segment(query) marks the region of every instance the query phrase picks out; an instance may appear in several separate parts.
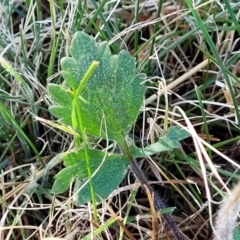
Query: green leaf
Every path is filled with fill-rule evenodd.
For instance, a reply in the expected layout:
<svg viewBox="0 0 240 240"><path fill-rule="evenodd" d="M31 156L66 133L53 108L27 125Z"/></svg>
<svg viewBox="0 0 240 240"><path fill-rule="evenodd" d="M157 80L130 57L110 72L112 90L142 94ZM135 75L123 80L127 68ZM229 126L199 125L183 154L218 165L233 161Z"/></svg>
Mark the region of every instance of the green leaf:
<svg viewBox="0 0 240 240"><path fill-rule="evenodd" d="M179 126L174 126L169 128L168 134L160 138L158 142L155 143L150 145L143 149L137 148L136 146L132 145L130 147L131 154L135 157L144 157L149 156L154 154L159 153L163 151L168 151L172 150L176 148L180 148L181 146L180 141L190 136L190 134Z"/></svg>
<svg viewBox="0 0 240 240"><path fill-rule="evenodd" d="M85 101L81 100L79 106L81 113L83 125L87 133L109 139L118 140L119 135L124 136L129 132L135 121L143 100L143 96L145 92L145 87L140 83L147 77L143 74L136 74L135 59L131 57L129 53L122 50L118 56L111 54L108 44L104 42L98 45L93 38L82 32L77 32L74 36L72 41L71 52L72 57L67 57L62 59L61 63L63 71L62 72L66 82L72 90L76 90L81 80L93 61L98 61L99 65L89 79L86 84L81 94L81 98ZM55 104L50 110L56 117L60 118L62 123L72 126L71 114L72 96L66 87L58 87L52 84L47 88Z"/></svg>
<svg viewBox="0 0 240 240"><path fill-rule="evenodd" d="M55 115L58 119L59 117L59 122L62 123L66 122L71 123L72 119L71 118L71 107L73 100L74 97L72 93L63 85L60 86L55 84L49 84L48 86L48 90L50 94L52 99L54 102L58 102L59 105L57 106L51 106L49 109L53 115ZM68 126L72 126L72 124L68 124Z"/></svg>
<svg viewBox="0 0 240 240"><path fill-rule="evenodd" d="M127 172L127 167L129 163L128 159L121 155L109 154L99 150L89 149L88 152L90 163L91 172L93 173L92 179L92 183L94 191L95 192L97 201L99 201L103 198L105 198L120 184ZM53 186L53 192L56 194L62 193L68 189L72 181L77 180L76 183L81 183L74 189L78 190L81 189L77 195L77 204L83 204L91 200L91 193L90 189L89 182L84 186L83 186L88 180L87 164L86 163L84 149L73 152L70 152L64 159L64 165L67 167L61 171L55 176L56 180Z"/></svg>
<svg viewBox="0 0 240 240"><path fill-rule="evenodd" d="M74 179L76 177L77 173L79 170L76 166L72 166L67 168L66 168L62 170L55 176L56 180L55 181L52 189L55 194L59 194L64 192L69 188L70 184Z"/></svg>
<svg viewBox="0 0 240 240"><path fill-rule="evenodd" d="M239 240L240 238L240 228L235 228L233 234L233 240Z"/></svg>

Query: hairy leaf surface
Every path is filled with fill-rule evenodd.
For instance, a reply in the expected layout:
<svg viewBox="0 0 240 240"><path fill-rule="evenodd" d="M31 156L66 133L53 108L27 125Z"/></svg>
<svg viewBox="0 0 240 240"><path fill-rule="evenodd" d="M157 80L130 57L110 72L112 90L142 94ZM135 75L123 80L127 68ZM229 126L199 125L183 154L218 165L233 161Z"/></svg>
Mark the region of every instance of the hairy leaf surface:
<svg viewBox="0 0 240 240"><path fill-rule="evenodd" d="M124 156L106 153L100 150L88 149L87 151L90 161L90 169L92 173L92 182L94 191L98 200L105 198L115 189L116 189L123 179L127 171L127 167L130 162ZM77 194L77 200L78 204L83 204L91 200L91 194L90 189L89 182L84 186L83 186L88 180L88 169L85 158L85 154L84 150L79 150L74 152L70 152L64 159L64 164L66 168L61 171L55 176L56 180L53 186L53 192L57 194L61 193L67 190L72 182L76 179L81 180L81 184L79 186L80 190Z"/></svg>
<svg viewBox="0 0 240 240"><path fill-rule="evenodd" d="M150 145L143 149L138 148L134 146L135 145L130 146L130 150L133 156L136 157L144 157L148 156L164 151L168 151L172 150L176 148L180 148L181 146L180 141L190 136L190 134L179 126L173 126L168 129L168 134L160 138L157 142Z"/></svg>
<svg viewBox="0 0 240 240"><path fill-rule="evenodd" d="M123 136L127 134L133 125L143 101L143 96L146 88L140 83L147 77L143 74L136 74L135 60L131 57L129 53L125 51L121 51L119 55L111 55L108 44L104 42L98 45L93 38L82 32L78 32L74 36L72 41L71 52L72 57L66 57L62 59L61 64L63 69L62 73L68 86L72 89L76 90L81 80L93 61L98 61L99 64L85 86L81 94L81 100L79 106L81 113L84 127L87 133L105 138L113 139L117 141L119 135ZM71 113L70 115L72 98L71 94L65 86L58 86L51 84L48 89L56 105L49 109L55 116L59 118L62 123L72 126Z"/></svg>

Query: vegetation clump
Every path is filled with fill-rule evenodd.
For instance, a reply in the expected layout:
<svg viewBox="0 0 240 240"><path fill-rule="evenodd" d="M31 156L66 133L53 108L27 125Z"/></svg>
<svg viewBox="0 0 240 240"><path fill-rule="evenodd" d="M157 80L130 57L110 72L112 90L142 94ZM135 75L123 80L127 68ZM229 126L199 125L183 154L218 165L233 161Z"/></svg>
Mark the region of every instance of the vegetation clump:
<svg viewBox="0 0 240 240"><path fill-rule="evenodd" d="M102 239L165 239L175 235L176 239L211 239L214 231L215 213L225 195L239 179L239 111L238 107L239 63L238 44L239 34L238 13L240 2L214 1L199 3L188 0L180 3L176 1L67 1L43 1L24 0L12 2L4 1L0 3L0 175L1 188L0 239L40 239L48 238L83 239L97 238Z"/></svg>

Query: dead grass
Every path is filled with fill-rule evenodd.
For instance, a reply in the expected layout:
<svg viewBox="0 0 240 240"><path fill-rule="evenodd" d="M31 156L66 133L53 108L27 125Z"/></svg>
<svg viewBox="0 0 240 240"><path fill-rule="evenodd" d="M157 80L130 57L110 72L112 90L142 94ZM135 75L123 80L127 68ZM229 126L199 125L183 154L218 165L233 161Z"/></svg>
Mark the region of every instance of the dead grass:
<svg viewBox="0 0 240 240"><path fill-rule="evenodd" d="M63 167L59 159L58 164L51 167L47 184L43 187L41 183L45 166L54 156L71 148L72 137L62 131L52 129L36 120L36 116L49 120L54 120L47 109L50 104L46 90L47 82L62 83L59 61L62 57L68 55L72 35L78 30L82 30L94 36L100 41L108 40L114 54L120 49L126 49L138 59L138 69L148 74L149 78L146 84L148 88L142 110L136 122L133 133L138 146L144 146L149 142L153 142L163 133L165 114L167 114L169 124L178 124L186 128L191 134L192 138L182 142L182 149L141 160L139 164L170 207L175 207L172 216L188 239L211 239L213 218L218 206L230 186L238 180L239 158L239 126L233 99L238 103L239 52L239 33L226 6L214 1L208 1L196 7L208 30L210 36L231 80L233 95L228 86L207 42L205 37L184 1L164 1L161 7L161 1L101 1L103 6L99 12L94 6L95 1L54 1L18 1L11 2L3 1L0 5L0 62L6 61L12 69L7 69L3 63L0 69L0 101L3 105L0 110L0 157L1 207L0 240L21 239L67 239L172 239L171 235L165 227L161 216L153 210L151 195L146 196L133 175L129 172L121 186L99 205L97 210L99 222L94 222L91 204L76 207L71 191L58 196L52 195L51 188L56 174ZM238 17L238 3L231 3L234 14ZM101 143L93 140L96 147L104 148ZM138 6L140 12L134 13Z"/></svg>

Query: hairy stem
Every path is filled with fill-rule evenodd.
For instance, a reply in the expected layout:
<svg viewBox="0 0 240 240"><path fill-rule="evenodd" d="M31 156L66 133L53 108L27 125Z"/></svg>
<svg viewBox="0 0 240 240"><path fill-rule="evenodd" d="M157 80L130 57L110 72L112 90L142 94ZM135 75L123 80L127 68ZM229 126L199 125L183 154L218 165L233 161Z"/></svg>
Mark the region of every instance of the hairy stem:
<svg viewBox="0 0 240 240"><path fill-rule="evenodd" d="M158 211L167 207L166 206L163 201L162 198L158 192L154 190L154 188L150 185L148 180L144 173L142 172L134 158L132 158L131 165L132 171L136 176L142 185L144 185L148 188L152 195L154 195L154 206L157 211ZM163 216L166 222L169 229L171 229L174 235L177 240L183 240L185 239L181 232L180 231L176 223L172 217L170 213L164 213Z"/></svg>

